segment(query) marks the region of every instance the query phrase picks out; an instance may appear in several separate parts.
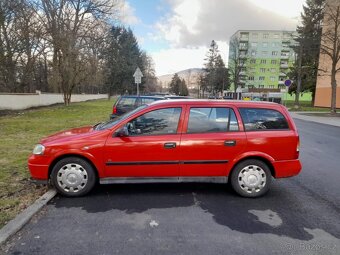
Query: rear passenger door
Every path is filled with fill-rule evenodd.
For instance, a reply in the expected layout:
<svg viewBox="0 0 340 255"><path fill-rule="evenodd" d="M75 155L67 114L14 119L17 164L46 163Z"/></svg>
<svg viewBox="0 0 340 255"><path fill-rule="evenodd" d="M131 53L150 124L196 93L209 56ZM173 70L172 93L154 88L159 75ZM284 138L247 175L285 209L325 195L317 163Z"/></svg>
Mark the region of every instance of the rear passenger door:
<svg viewBox="0 0 340 255"><path fill-rule="evenodd" d="M239 124L233 108L224 106L205 107L199 106L187 106L186 121L181 139L180 154L180 175L184 177L215 176L227 176L230 170L231 161L245 148L246 141L244 132L239 131Z"/></svg>

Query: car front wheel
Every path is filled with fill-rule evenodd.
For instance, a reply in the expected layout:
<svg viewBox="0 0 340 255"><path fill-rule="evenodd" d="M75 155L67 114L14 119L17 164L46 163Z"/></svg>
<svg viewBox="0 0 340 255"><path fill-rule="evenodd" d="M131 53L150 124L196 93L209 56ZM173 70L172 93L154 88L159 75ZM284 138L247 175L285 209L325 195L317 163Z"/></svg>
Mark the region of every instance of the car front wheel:
<svg viewBox="0 0 340 255"><path fill-rule="evenodd" d="M91 191L95 184L96 176L93 167L87 161L80 158L74 157L69 157L61 160L56 163L52 170L51 178L54 186L58 192L65 196L74 197L82 196L86 194Z"/></svg>
<svg viewBox="0 0 340 255"><path fill-rule="evenodd" d="M264 195L268 190L271 183L272 178L270 170L267 164L262 161L254 159L250 159L239 163L236 166L232 172L231 177L231 185L234 191L240 195L244 197L258 197Z"/></svg>

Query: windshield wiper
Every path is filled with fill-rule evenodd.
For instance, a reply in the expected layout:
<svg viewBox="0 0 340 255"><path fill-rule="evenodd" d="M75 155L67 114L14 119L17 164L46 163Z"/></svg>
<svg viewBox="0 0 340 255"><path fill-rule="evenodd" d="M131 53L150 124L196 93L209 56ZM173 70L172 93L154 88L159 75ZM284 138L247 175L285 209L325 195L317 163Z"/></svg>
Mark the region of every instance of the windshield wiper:
<svg viewBox="0 0 340 255"><path fill-rule="evenodd" d="M97 130L101 125L102 127L103 122L100 122L98 123L93 126L93 130Z"/></svg>

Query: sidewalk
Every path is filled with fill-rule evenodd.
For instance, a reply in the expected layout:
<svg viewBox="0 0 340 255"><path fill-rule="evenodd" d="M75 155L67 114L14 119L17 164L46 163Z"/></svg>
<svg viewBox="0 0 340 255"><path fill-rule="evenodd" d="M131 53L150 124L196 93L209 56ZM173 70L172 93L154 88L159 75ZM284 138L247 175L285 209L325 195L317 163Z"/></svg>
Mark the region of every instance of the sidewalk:
<svg viewBox="0 0 340 255"><path fill-rule="evenodd" d="M330 125L340 127L340 117L336 117L320 116L309 116L304 114L318 114L314 112L290 112L292 118L297 119L314 122L322 124Z"/></svg>

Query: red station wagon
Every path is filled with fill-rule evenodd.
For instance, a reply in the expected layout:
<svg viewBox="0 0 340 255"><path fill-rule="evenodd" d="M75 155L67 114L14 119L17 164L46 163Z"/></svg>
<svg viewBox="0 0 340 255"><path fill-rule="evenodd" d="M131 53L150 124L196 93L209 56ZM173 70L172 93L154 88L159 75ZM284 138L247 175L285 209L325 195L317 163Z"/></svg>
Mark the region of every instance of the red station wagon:
<svg viewBox="0 0 340 255"><path fill-rule="evenodd" d="M121 183L177 182L210 182L225 183L229 181L233 189L240 195L246 197L259 197L268 191L272 178L282 178L297 175L301 169L299 158L299 136L295 125L286 108L276 103L259 102L204 100L161 100L138 108L113 120L94 126L79 128L61 132L43 139L34 149L33 154L27 161L32 177L35 181L47 183L49 179L60 193L67 196L81 196L89 192L97 182L102 184Z"/></svg>

